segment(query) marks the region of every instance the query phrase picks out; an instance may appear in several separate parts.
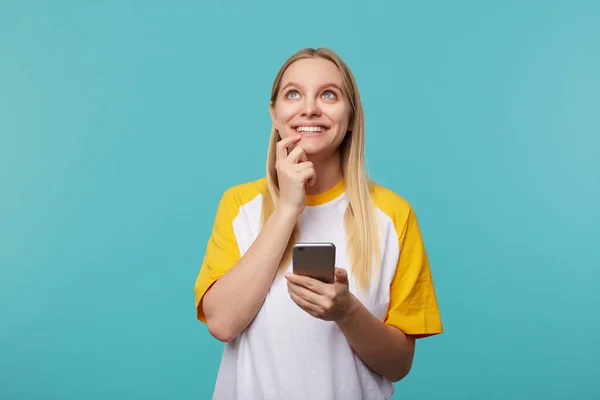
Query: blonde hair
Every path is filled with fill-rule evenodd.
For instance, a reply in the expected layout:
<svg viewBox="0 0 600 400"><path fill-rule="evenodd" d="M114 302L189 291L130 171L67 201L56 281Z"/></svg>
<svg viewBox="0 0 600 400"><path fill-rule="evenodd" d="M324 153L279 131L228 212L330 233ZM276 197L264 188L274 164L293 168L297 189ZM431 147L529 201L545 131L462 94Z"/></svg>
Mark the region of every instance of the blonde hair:
<svg viewBox="0 0 600 400"><path fill-rule="evenodd" d="M365 129L363 109L355 79L349 68L339 56L327 48L311 49L307 48L294 53L281 67L274 80L270 100L274 107L283 75L289 66L296 61L308 58L320 58L333 62L338 68L342 76L351 111L350 116L351 126L340 146L340 156L345 188L349 202L344 218L350 266L360 288L365 289L369 287L374 262L379 261L379 234L375 209L370 192L371 183L367 175L364 158L365 140ZM272 127L268 151L266 176L268 192L264 197L262 208L262 225L266 222L276 207L279 197L279 186L275 167L276 155L276 144L280 139L278 131ZM291 258L291 249L297 235L297 225L293 231L279 267L278 275L282 274Z"/></svg>

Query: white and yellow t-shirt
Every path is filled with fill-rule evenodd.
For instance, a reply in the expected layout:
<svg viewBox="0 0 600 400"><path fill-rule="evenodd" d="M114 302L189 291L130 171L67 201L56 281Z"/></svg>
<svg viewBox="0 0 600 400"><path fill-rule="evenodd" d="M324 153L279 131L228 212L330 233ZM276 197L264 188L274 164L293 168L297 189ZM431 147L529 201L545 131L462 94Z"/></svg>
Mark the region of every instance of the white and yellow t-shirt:
<svg viewBox="0 0 600 400"><path fill-rule="evenodd" d="M239 399L248 400L329 400L336 399L351 400L390 399L395 389L390 381L369 369L353 351L336 323L315 318L301 309L290 299L285 278L274 280L262 306L252 323L233 341L226 343L214 391L214 399L221 400ZM333 242L336 247L336 266L348 272L350 290L372 314L385 323L396 327L408 334L427 336L443 332L428 260L416 218L411 206L400 196L385 188L374 184L373 196L381 226L381 263L377 279L372 279L369 292L358 290L346 257L346 240L343 219L348 203L342 180L337 186L322 194L307 197L307 205L299 219L299 234L296 241L311 242ZM211 237L207 245L206 254L194 287L198 319L206 323L200 302L208 288L234 265L249 248L260 231L262 196L267 193L266 178L232 187L225 192L219 205Z"/></svg>

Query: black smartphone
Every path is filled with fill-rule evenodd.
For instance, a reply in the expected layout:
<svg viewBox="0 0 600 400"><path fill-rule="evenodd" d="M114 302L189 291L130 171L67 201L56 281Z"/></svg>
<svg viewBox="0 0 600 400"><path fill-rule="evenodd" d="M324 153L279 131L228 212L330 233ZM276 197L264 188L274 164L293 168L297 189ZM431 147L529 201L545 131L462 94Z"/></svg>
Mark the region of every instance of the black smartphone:
<svg viewBox="0 0 600 400"><path fill-rule="evenodd" d="M297 243L293 245L292 254L293 273L299 275L308 276L326 283L334 283L334 278L335 266L336 248L333 243L323 242L314 242L310 243Z"/></svg>

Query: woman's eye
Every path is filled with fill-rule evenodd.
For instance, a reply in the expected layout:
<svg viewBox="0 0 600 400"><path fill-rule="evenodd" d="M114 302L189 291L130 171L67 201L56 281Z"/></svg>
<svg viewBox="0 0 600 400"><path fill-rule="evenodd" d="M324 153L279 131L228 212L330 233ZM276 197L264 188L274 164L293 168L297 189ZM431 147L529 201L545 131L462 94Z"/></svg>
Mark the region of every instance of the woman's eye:
<svg viewBox="0 0 600 400"><path fill-rule="evenodd" d="M324 92L323 96L327 99L335 99L337 97L335 93L333 91L327 90L329 91Z"/></svg>
<svg viewBox="0 0 600 400"><path fill-rule="evenodd" d="M286 97L289 98L294 99L299 97L299 95L298 91L294 90L291 90L287 92Z"/></svg>

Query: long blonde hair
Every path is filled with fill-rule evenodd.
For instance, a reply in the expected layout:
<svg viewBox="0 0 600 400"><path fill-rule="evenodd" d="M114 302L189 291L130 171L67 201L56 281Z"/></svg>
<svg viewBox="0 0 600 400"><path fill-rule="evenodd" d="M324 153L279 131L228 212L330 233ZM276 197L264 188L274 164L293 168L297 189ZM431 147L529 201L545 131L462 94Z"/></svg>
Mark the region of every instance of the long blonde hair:
<svg viewBox="0 0 600 400"><path fill-rule="evenodd" d="M333 62L341 73L351 110L351 128L340 145L340 156L345 188L349 202L344 218L350 266L360 288L367 289L370 283L374 263L379 261L379 233L375 208L370 191L371 183L367 175L365 164L365 129L363 109L356 82L348 66L337 54L326 48L311 49L307 48L294 53L281 67L274 80L270 99L273 107L277 99L282 77L289 66L296 61L307 58L321 58ZM262 212L262 222L263 226L275 208L279 199L279 186L275 167L276 155L276 144L280 139L278 131L272 127L268 151L266 178L269 193L263 197ZM279 266L278 275L282 274L291 258L291 249L297 235L297 226L293 232Z"/></svg>

